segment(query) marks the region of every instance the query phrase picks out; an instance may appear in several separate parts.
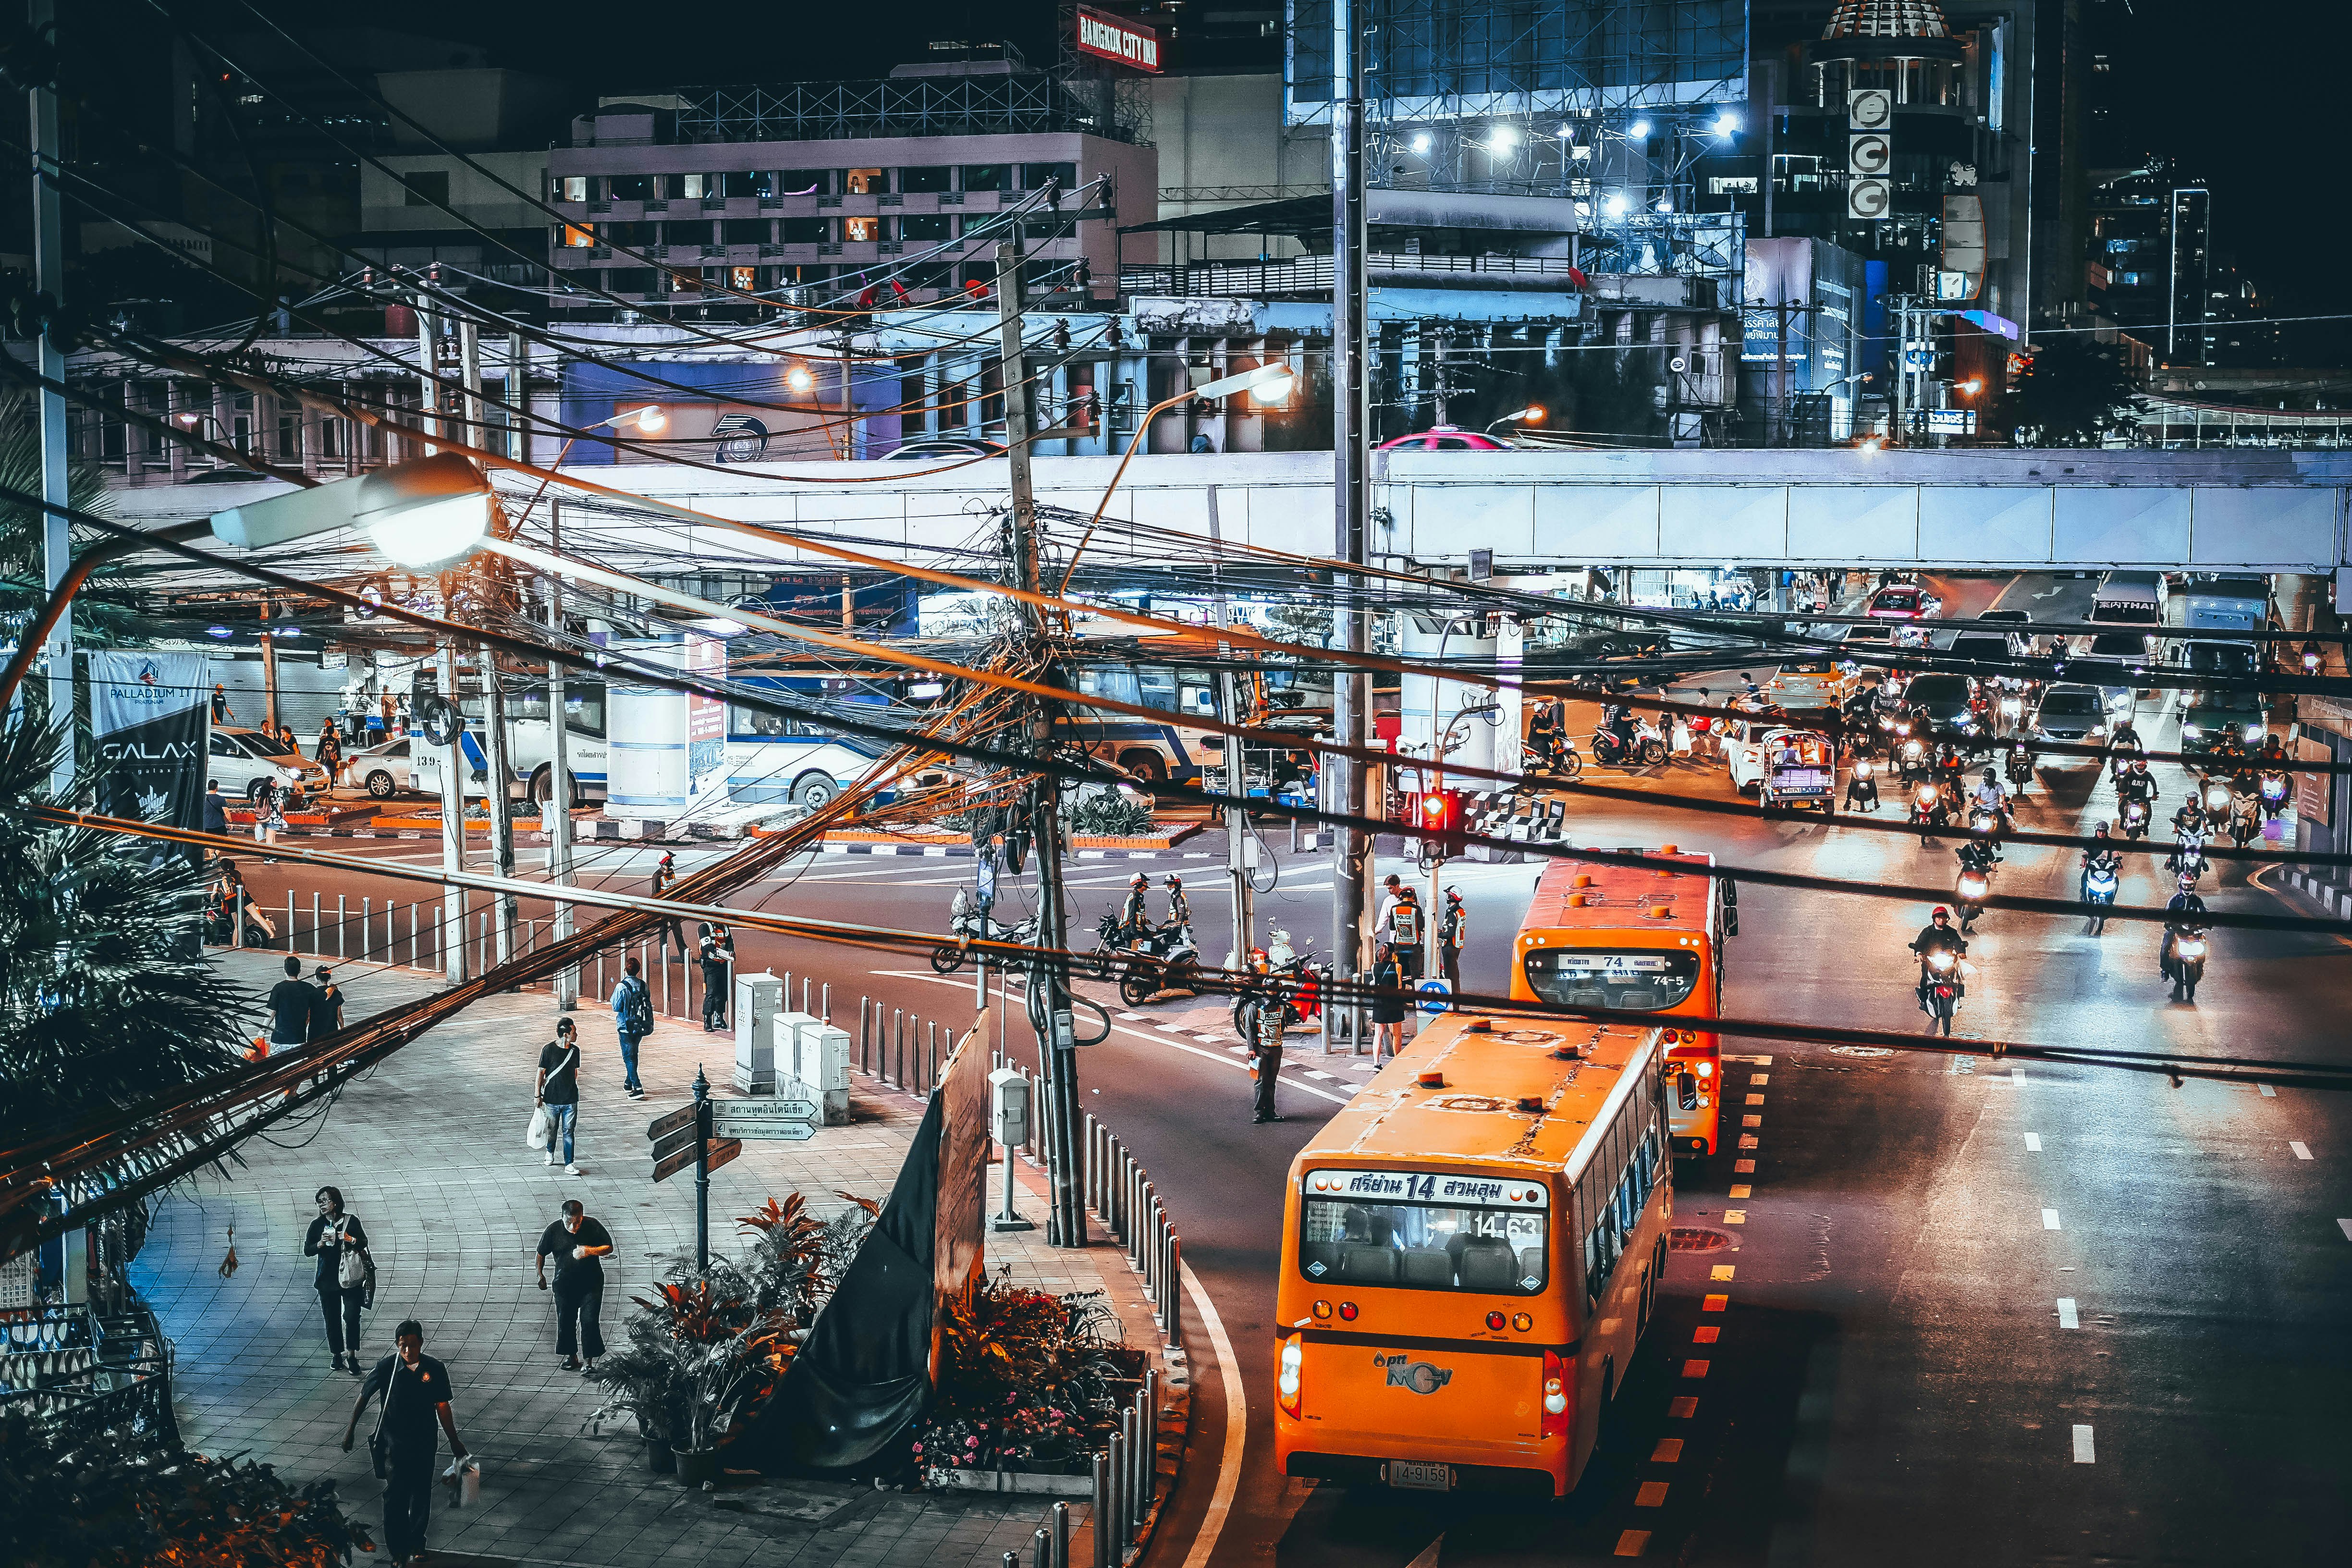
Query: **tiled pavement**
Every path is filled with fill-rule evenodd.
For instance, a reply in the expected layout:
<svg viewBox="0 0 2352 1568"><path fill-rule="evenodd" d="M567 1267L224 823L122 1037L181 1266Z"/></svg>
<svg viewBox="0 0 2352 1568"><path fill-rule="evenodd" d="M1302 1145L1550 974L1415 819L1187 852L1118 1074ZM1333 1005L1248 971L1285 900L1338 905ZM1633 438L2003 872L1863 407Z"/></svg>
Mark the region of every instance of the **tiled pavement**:
<svg viewBox="0 0 2352 1568"><path fill-rule="evenodd" d="M334 1184L369 1232L379 1271L378 1304L362 1321L367 1361L389 1352L392 1324L413 1314L425 1325L427 1350L449 1364L457 1430L485 1468L479 1507L453 1511L438 1493L430 1536L434 1560L633 1566L671 1557L708 1564L996 1564L1006 1549L1024 1549L1046 1510L1039 1498L884 1492L819 1481L732 1482L713 1496L650 1472L632 1426L589 1426L595 1391L556 1363L551 1297L533 1288L535 1241L564 1196L578 1195L615 1237L603 1316L609 1339L665 1256L692 1247L695 1196L689 1175L650 1184L643 1127L651 1117L688 1102L697 1063L726 1094L731 1041L663 1020L640 1056L646 1100L625 1100L607 1009L584 1005L581 1177L567 1177L523 1143L538 1050L553 1031L544 993L488 999L404 1049L345 1091L332 1109L248 1143L232 1180L209 1175L163 1200L134 1275L176 1345L175 1394L181 1430L192 1448L265 1459L298 1483L330 1475L357 1514L380 1526L382 1511L363 1441L347 1455L339 1447L358 1380L330 1370L310 1262L300 1254L317 1186ZM733 1216L797 1189L823 1214L844 1207L835 1191L887 1195L921 1110L916 1100L857 1081L854 1121L803 1142L753 1143L711 1178L712 1247L734 1246ZM1116 1247L1054 1251L1038 1232L988 1238L990 1266L1045 1290L1107 1288L1129 1323L1148 1323L1150 1309ZM334 966L350 1000L347 1020L424 994L435 982L418 972L346 962ZM278 976L269 954L222 953L232 973L264 986ZM237 1269L221 1275L233 1228ZM1027 1189L1020 1204L1034 1215L1043 1199Z"/></svg>

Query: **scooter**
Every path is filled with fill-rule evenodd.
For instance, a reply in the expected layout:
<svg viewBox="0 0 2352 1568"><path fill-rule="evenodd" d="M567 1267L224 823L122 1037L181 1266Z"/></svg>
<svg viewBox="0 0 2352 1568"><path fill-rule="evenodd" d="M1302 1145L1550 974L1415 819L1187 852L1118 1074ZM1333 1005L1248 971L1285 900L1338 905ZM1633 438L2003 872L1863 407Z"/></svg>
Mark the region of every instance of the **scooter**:
<svg viewBox="0 0 2352 1568"><path fill-rule="evenodd" d="M2209 948L2207 934L2203 928L2190 926L2168 933L2165 967L2172 986L2172 999L2194 1003L2198 987L2203 976Z"/></svg>
<svg viewBox="0 0 2352 1568"><path fill-rule="evenodd" d="M1924 955L1922 976L1926 1007L1929 1019L1927 1032L1949 1036L1960 990L1958 956L1950 952L1939 949Z"/></svg>
<svg viewBox="0 0 2352 1568"><path fill-rule="evenodd" d="M1927 768L1929 761L1924 742L1916 737L1904 739L1897 752L1901 773L1906 783L1914 780Z"/></svg>
<svg viewBox="0 0 2352 1568"><path fill-rule="evenodd" d="M2265 820L2274 820L2284 812L2288 788L2285 773L2278 770L2265 770L2261 774L2258 788L2261 807Z"/></svg>
<svg viewBox="0 0 2352 1568"><path fill-rule="evenodd" d="M1120 997L1129 1006L1138 1006L1164 993L1172 991L1196 995L1202 991L1197 947L1189 926L1152 927L1139 933L1129 933L1115 915L1105 914L1097 928L1104 950L1098 950L1097 959L1117 971Z"/></svg>
<svg viewBox="0 0 2352 1568"><path fill-rule="evenodd" d="M2182 831L2178 837L2175 851L2168 863L2168 869L2187 876L2193 882L2200 879L2206 866L2202 834L2191 831Z"/></svg>
<svg viewBox="0 0 2352 1568"><path fill-rule="evenodd" d="M2149 826L2149 808L2146 803L2136 800L2126 800L2121 805L2121 823L2126 840L2136 840L2146 836Z"/></svg>
<svg viewBox="0 0 2352 1568"><path fill-rule="evenodd" d="M2233 844L2242 849L2261 834L2263 817L2262 809L2253 796L2242 796L2231 805L2228 830Z"/></svg>
<svg viewBox="0 0 2352 1568"><path fill-rule="evenodd" d="M1958 908L1959 928L1964 935L1972 934L1973 922L1982 915L1985 898L1989 895L1990 879L1987 872L1964 866L1955 884L1955 902Z"/></svg>
<svg viewBox="0 0 2352 1568"><path fill-rule="evenodd" d="M1528 775L1573 780L1580 774L1584 761L1570 738L1561 734L1556 745L1549 753L1533 744L1523 748L1522 772Z"/></svg>
<svg viewBox="0 0 2352 1568"><path fill-rule="evenodd" d="M1669 747L1648 721L1638 721L1634 738L1630 742L1621 739L1616 731L1605 729L1595 731L1592 740L1594 760L1603 765L1624 766L1662 764L1668 759Z"/></svg>
<svg viewBox="0 0 2352 1568"><path fill-rule="evenodd" d="M2033 764L2032 750L2022 740L2011 742L2005 763L2005 772L2008 781L2021 795L2033 775Z"/></svg>
<svg viewBox="0 0 2352 1568"><path fill-rule="evenodd" d="M950 906L950 932L960 940L956 944L940 944L929 955L933 971L943 975L958 972L971 955L965 943L973 941L994 942L1026 947L1034 945L1038 924L1035 915L1015 924L1006 925L981 910L966 889L959 889ZM1026 973L1026 960L1008 955L1002 957L986 957L988 962L1014 973Z"/></svg>
<svg viewBox="0 0 2352 1568"><path fill-rule="evenodd" d="M2091 868L2084 873L2083 891L2085 902L2096 906L2090 919L2090 934L2102 935L2107 917L2103 911L2114 904L2117 890L2117 876L2115 870L2104 868Z"/></svg>
<svg viewBox="0 0 2352 1568"><path fill-rule="evenodd" d="M1920 784L1914 793L1910 820L1914 825L1933 828L1948 828L1950 824L1950 806L1939 786L1930 782ZM1923 835L1923 842L1933 842L1932 835Z"/></svg>
<svg viewBox="0 0 2352 1568"><path fill-rule="evenodd" d="M1879 806L1879 790L1875 773L1879 765L1866 755L1855 758L1850 772L1845 799L1848 809L1865 809L1874 811Z"/></svg>

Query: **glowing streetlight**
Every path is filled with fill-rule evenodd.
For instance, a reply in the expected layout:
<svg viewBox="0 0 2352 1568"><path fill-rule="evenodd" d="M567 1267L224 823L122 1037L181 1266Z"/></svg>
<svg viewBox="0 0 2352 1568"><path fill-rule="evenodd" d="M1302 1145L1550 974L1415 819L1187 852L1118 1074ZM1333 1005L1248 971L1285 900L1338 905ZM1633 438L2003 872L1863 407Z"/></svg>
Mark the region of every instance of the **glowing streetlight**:
<svg viewBox="0 0 2352 1568"><path fill-rule="evenodd" d="M1980 378L1973 377L1957 384L1956 389L1964 395L1974 396L1982 390L1983 384Z"/></svg>
<svg viewBox="0 0 2352 1568"><path fill-rule="evenodd" d="M212 515L214 537L231 546L249 550L265 549L344 529L360 529L381 552L400 566L420 568L440 564L470 552L487 534L492 502L491 489L470 460L457 453L445 453L306 489L296 489Z"/></svg>
<svg viewBox="0 0 2352 1568"><path fill-rule="evenodd" d="M1490 131L1489 148L1496 153L1507 153L1515 149L1518 141L1518 134L1515 127L1507 125L1496 125Z"/></svg>
<svg viewBox="0 0 2352 1568"><path fill-rule="evenodd" d="M616 425L634 418L637 430L645 434L656 434L667 426L667 415L659 405L646 405L617 412L611 419L597 423Z"/></svg>
<svg viewBox="0 0 2352 1568"><path fill-rule="evenodd" d="M1536 425L1543 423L1548 417L1548 410L1541 405L1531 404L1523 408L1507 414L1490 423L1485 429L1491 434L1496 426L1507 424Z"/></svg>
<svg viewBox="0 0 2352 1568"><path fill-rule="evenodd" d="M1627 128L1627 133L1630 138L1635 140L1645 140L1652 134L1653 127L1651 121L1644 117L1633 121Z"/></svg>
<svg viewBox="0 0 2352 1568"><path fill-rule="evenodd" d="M804 394L812 390L814 384L814 375L804 363L794 363L784 375L785 385L793 392Z"/></svg>
<svg viewBox="0 0 2352 1568"><path fill-rule="evenodd" d="M1252 401L1262 407L1278 406L1286 403L1295 388L1296 379L1286 364L1273 362L1247 374L1253 374L1271 369L1278 374L1261 376L1248 386L1248 394Z"/></svg>
<svg viewBox="0 0 2352 1568"><path fill-rule="evenodd" d="M1713 125L1714 133L1720 137L1729 137L1738 133L1741 128L1742 121L1738 114L1726 110L1719 114Z"/></svg>
<svg viewBox="0 0 2352 1568"><path fill-rule="evenodd" d="M1629 211L1629 202L1622 193L1612 193L1603 200L1603 211L1606 216L1618 217L1624 216Z"/></svg>
<svg viewBox="0 0 2352 1568"><path fill-rule="evenodd" d="M1432 137L1426 132L1413 134L1409 142L1410 151L1417 155L1422 155L1429 153L1433 144Z"/></svg>

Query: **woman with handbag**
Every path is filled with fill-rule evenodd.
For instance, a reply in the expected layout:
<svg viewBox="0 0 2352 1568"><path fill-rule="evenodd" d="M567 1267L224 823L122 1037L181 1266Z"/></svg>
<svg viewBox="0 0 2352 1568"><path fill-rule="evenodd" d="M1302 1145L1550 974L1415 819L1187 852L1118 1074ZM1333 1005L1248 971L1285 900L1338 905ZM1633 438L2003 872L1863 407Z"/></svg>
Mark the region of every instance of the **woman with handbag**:
<svg viewBox="0 0 2352 1568"><path fill-rule="evenodd" d="M341 1193L333 1186L321 1186L315 1195L320 1215L310 1224L303 1254L318 1258L315 1280L335 1370L348 1370L354 1377L362 1374L358 1357L362 1306L372 1303L373 1267L365 1231L355 1217L345 1213Z"/></svg>

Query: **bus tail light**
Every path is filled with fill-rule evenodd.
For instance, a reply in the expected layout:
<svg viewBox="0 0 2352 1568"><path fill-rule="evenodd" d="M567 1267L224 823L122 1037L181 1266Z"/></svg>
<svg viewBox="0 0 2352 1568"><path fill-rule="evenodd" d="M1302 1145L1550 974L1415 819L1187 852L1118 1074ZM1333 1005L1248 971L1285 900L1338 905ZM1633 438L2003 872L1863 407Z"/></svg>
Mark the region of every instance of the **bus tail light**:
<svg viewBox="0 0 2352 1568"><path fill-rule="evenodd" d="M1715 1063L1711 1060L1701 1059L1696 1065L1696 1069L1699 1077L1703 1079L1713 1076L1715 1069Z"/></svg>
<svg viewBox="0 0 2352 1568"><path fill-rule="evenodd" d="M1542 1415L1540 1435L1545 1438L1565 1436L1569 1429L1569 1402L1566 1381L1570 1364L1557 1353L1546 1351L1542 1363Z"/></svg>
<svg viewBox="0 0 2352 1568"><path fill-rule="evenodd" d="M1295 1418L1299 1415L1303 1352L1300 1339L1294 1335L1284 1341L1279 1358L1277 1383L1278 1402L1284 1413Z"/></svg>
<svg viewBox="0 0 2352 1568"><path fill-rule="evenodd" d="M1500 1331L1505 1328L1507 1321L1507 1315L1499 1310L1493 1310L1486 1315L1486 1325L1491 1331Z"/></svg>

